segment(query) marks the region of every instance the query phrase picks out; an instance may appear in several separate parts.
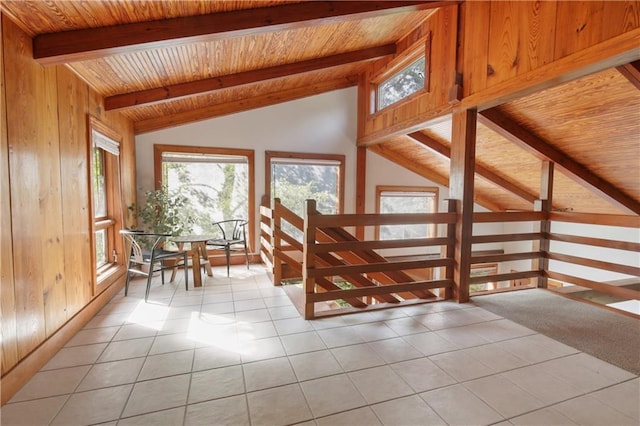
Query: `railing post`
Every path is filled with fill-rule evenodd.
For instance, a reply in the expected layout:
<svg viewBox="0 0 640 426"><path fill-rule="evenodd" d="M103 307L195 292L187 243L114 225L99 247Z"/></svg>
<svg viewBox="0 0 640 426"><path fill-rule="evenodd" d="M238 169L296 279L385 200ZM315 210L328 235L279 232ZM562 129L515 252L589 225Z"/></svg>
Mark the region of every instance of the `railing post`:
<svg viewBox="0 0 640 426"><path fill-rule="evenodd" d="M278 286L282 286L282 265L283 263L280 257L280 253L282 249L282 241L280 237L282 218L281 220L279 205L280 207L280 199L275 197L272 206L272 213L271 230L272 236L273 258L273 269L274 285Z"/></svg>
<svg viewBox="0 0 640 426"><path fill-rule="evenodd" d="M315 255L309 251L309 247L315 244L316 238L316 227L312 219L316 212L316 200L306 200L306 209L304 219L303 261L302 267L304 287L304 319L313 319L315 315L314 302L308 301L308 295L315 293L315 278L309 276L309 270L315 268Z"/></svg>
<svg viewBox="0 0 640 426"><path fill-rule="evenodd" d="M450 243L446 245L445 252L445 257L449 259L454 259L455 255L455 242L456 224L452 223L447 225L446 232L446 236L450 242ZM445 274L444 278L448 280L454 280L454 265L450 265L445 267ZM457 200L447 199L448 213L457 213ZM452 299L452 287L448 287L444 289L444 299Z"/></svg>
<svg viewBox="0 0 640 426"><path fill-rule="evenodd" d="M465 303L469 301L469 284L471 260L473 217L475 160L477 113L475 109L455 111L452 116L452 133L449 190L450 198L457 200L456 240L454 253L455 263L453 297L458 303Z"/></svg>
<svg viewBox="0 0 640 426"><path fill-rule="evenodd" d="M549 233L551 232L551 223L549 220L549 214L552 208L554 172L554 163L550 161L543 161L541 173L540 200L534 201L534 210L539 211L543 213L543 218L539 225L539 231L541 234L541 240L533 242L533 251L540 251L542 254L542 258L532 260L532 269L537 269L540 273L537 282L537 287L542 288L547 288L548 283L547 276L549 261L546 255L550 249Z"/></svg>

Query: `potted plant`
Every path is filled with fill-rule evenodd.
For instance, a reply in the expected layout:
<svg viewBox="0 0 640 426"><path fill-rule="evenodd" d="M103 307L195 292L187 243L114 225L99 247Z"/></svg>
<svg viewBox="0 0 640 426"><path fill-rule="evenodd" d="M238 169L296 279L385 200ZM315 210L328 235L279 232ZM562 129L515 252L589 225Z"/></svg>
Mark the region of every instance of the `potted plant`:
<svg viewBox="0 0 640 426"><path fill-rule="evenodd" d="M146 191L144 195L145 200L143 204L132 204L128 208L133 214L137 220L137 227L147 232L176 235L183 235L191 233L195 220L191 206L191 201L184 195L175 192L170 192L166 186L164 186L158 189Z"/></svg>

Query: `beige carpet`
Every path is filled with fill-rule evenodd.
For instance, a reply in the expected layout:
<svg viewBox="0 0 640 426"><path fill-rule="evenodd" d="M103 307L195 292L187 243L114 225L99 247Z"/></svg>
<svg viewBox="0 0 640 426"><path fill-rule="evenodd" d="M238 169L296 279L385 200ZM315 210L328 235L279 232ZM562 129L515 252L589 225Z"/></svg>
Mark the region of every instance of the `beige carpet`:
<svg viewBox="0 0 640 426"><path fill-rule="evenodd" d="M472 298L473 303L494 313L619 367L640 376L640 320L560 296L541 289L532 289L506 293L478 296Z"/></svg>

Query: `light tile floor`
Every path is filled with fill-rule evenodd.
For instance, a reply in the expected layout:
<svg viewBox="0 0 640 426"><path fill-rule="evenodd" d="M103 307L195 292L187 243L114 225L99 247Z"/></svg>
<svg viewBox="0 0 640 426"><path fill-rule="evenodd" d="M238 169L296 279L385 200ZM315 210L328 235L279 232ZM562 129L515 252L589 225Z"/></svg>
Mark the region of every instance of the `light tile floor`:
<svg viewBox="0 0 640 426"><path fill-rule="evenodd" d="M232 277L227 279L224 269L214 269L214 277L205 279L203 288L186 291L180 281L161 286L158 279L153 286L149 303L143 303L144 280L134 280L128 298L121 292L1 409L1 425L276 425L293 424L316 425L575 425L639 425L640 381L639 377L472 305L441 302L304 322L281 288L273 287L262 267L255 265L248 271L240 266L232 268Z"/></svg>

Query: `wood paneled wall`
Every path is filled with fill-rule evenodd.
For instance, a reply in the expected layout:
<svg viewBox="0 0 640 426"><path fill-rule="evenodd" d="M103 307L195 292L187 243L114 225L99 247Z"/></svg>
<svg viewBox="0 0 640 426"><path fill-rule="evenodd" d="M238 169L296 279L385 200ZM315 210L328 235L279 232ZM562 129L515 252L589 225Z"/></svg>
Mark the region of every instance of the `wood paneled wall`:
<svg viewBox="0 0 640 426"><path fill-rule="evenodd" d="M405 134L425 125L429 120L450 112L454 108L488 108L526 94L595 72L638 59L637 39L640 28L640 2L636 1L495 1L466 1L459 6L451 6L440 9L426 20L419 31L432 33L431 65L431 86L428 93L413 97L410 102L402 102L373 115L369 114L370 104L371 79L375 72L389 60L378 61L359 81L359 113L358 144L363 145L379 142L399 134ZM456 72L462 75L462 97L460 104L447 96L450 90L455 94L454 77ZM400 42L397 50L402 51L403 46Z"/></svg>
<svg viewBox="0 0 640 426"><path fill-rule="evenodd" d="M129 120L116 113L103 113L102 98L64 66L44 67L32 60L31 39L6 16L2 16L1 70L2 74L0 172L1 192L1 263L2 373L3 377L54 335L71 319L78 315L94 298L94 270L91 259L91 230L89 202L88 155L88 115L92 115L122 134L121 163L123 202L125 206L135 201L135 150L133 126ZM125 212L125 223L131 223ZM114 285L122 285L122 278ZM6 400L4 387L2 400Z"/></svg>
<svg viewBox="0 0 640 426"><path fill-rule="evenodd" d="M473 1L464 3L461 12L464 20L463 51L463 84L464 96L480 92L503 82L515 79L531 71L639 27L640 23L640 5L638 1L552 1Z"/></svg>
<svg viewBox="0 0 640 426"><path fill-rule="evenodd" d="M399 41L396 57L406 50L412 47L415 42L424 37L429 37L429 43L432 47L431 54L428 59L430 72L430 84L427 92L421 95L414 95L408 100L399 102L397 106L391 106L374 114L370 114L372 98L369 94L376 88L371 82L375 77L393 58L376 61L362 77L359 86L358 137L359 143L365 144L397 129L401 129L403 134L407 133L406 129L418 130L430 116L437 116L442 113L441 108L449 109L448 101L448 92L455 80L456 53L458 10L458 6L454 5L438 9L420 26L409 33L406 37Z"/></svg>

